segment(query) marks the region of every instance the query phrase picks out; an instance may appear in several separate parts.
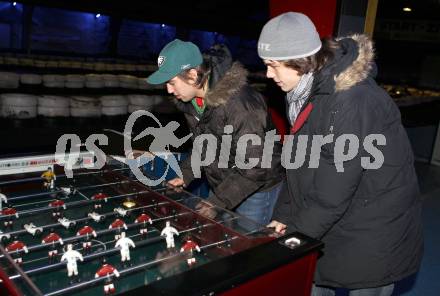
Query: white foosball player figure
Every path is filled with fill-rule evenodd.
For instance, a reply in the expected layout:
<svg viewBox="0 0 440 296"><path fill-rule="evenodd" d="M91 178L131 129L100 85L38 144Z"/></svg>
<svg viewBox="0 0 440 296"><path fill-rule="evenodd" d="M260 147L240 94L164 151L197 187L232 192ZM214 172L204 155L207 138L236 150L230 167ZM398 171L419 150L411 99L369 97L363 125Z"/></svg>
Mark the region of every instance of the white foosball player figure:
<svg viewBox="0 0 440 296"><path fill-rule="evenodd" d="M61 245L65 244L64 243L61 237L56 233L51 230L51 233L44 237L42 241L42 244L51 244L51 249L48 253L49 262L52 263L55 259L58 253L58 251L56 247L57 242L58 243Z"/></svg>
<svg viewBox="0 0 440 296"><path fill-rule="evenodd" d="M73 250L73 246L72 244L68 244L67 246L67 250L62 256L60 261L63 262L67 261L67 269L68 277L70 278L74 276L78 276L78 272L77 261L79 260L83 263L84 259L80 252Z"/></svg>
<svg viewBox="0 0 440 296"><path fill-rule="evenodd" d="M15 218L19 218L19 216L17 210L12 207L10 207L2 209L0 213L5 216L7 216L9 217L5 219L4 223L5 227L9 227L12 228L13 226L13 220L15 216Z"/></svg>
<svg viewBox="0 0 440 296"><path fill-rule="evenodd" d="M88 213L88 217L89 217L96 222L100 222L104 220L105 218L105 216L98 213L94 211L95 212Z"/></svg>
<svg viewBox="0 0 440 296"><path fill-rule="evenodd" d="M92 244L91 240L90 242L90 237L92 236L96 238L97 236L97 234L95 230L91 227L87 225L83 227L77 232L78 237L79 236L84 236L85 240L83 243L83 249L85 253L88 253L90 251Z"/></svg>
<svg viewBox="0 0 440 296"><path fill-rule="evenodd" d="M76 225L76 221L73 221L65 217L62 217L57 220L61 225L67 229L71 228Z"/></svg>
<svg viewBox="0 0 440 296"><path fill-rule="evenodd" d="M166 221L166 225L161 232L161 236L164 236L166 240L167 246L167 248L174 248L175 246L174 239L174 235L179 235L179 232L174 227L170 226L170 222L168 221Z"/></svg>
<svg viewBox="0 0 440 296"><path fill-rule="evenodd" d="M31 222L32 223L24 224L23 227L27 232L33 236L38 235L42 233L43 229L42 227L38 227Z"/></svg>
<svg viewBox="0 0 440 296"><path fill-rule="evenodd" d="M117 269L112 266L113 265L107 264L105 259L103 259L103 264L101 268L96 272L95 277L96 278L102 277L106 277L104 288L105 295L107 295L111 294L115 292L115 288L113 283L112 278L113 275L117 277L121 276L120 275Z"/></svg>
<svg viewBox="0 0 440 296"><path fill-rule="evenodd" d="M150 225L153 223L151 217L144 213L142 213L142 214L138 216L134 222L137 223L142 223L142 225L140 229L140 234L144 236L145 235L146 235L148 231L147 226L147 222L151 224Z"/></svg>
<svg viewBox="0 0 440 296"><path fill-rule="evenodd" d="M186 240L185 244L181 247L180 252L189 252L190 258L187 259L187 262L189 266L190 266L196 263L196 260L194 256L193 255L194 250L198 251L196 252L201 252L201 250L199 246L189 237Z"/></svg>
<svg viewBox="0 0 440 296"><path fill-rule="evenodd" d="M110 224L109 229L117 229L118 231L118 232L115 236L115 241L117 241L121 236L121 228L127 230L128 228L124 221L120 219L116 219Z"/></svg>
<svg viewBox="0 0 440 296"><path fill-rule="evenodd" d="M10 234L8 233L3 233L0 229L0 242L4 242L10 239Z"/></svg>
<svg viewBox="0 0 440 296"><path fill-rule="evenodd" d="M44 182L43 184L46 189L53 189L55 186L56 175L54 173L51 167L48 167L47 171L44 172L41 176L42 179L43 177Z"/></svg>
<svg viewBox="0 0 440 296"><path fill-rule="evenodd" d="M72 185L68 187L62 187L60 188L63 193L65 196L69 196L74 194L76 193L76 189Z"/></svg>
<svg viewBox="0 0 440 296"><path fill-rule="evenodd" d="M121 233L121 238L117 240L116 245L115 243L115 248L120 248L121 258L121 262L129 261L131 260L130 255L130 247L135 248L135 244L134 244L133 240L128 237L126 237L126 233L124 232Z"/></svg>
<svg viewBox="0 0 440 296"><path fill-rule="evenodd" d="M6 251L11 252L15 252L14 260L17 264L21 264L22 262L22 258L20 254L21 251L23 251L26 253L30 252L29 251L26 245L22 242L16 239L8 245L6 247Z"/></svg>
<svg viewBox="0 0 440 296"><path fill-rule="evenodd" d="M121 207L116 207L118 208L114 208L114 212L116 212L119 216L124 217L128 215L128 210L125 209Z"/></svg>
<svg viewBox="0 0 440 296"><path fill-rule="evenodd" d="M2 192L0 188L0 211L1 213L3 204L7 204L8 202L7 197L6 195L2 193Z"/></svg>

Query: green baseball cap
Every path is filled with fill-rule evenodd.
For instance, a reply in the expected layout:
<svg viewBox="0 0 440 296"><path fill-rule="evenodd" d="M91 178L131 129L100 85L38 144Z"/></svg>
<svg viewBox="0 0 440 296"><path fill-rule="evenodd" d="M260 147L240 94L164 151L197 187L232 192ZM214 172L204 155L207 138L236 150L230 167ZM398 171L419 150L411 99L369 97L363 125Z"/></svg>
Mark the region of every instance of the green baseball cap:
<svg viewBox="0 0 440 296"><path fill-rule="evenodd" d="M191 42L185 42L179 39L175 39L164 47L161 51L158 58L158 67L160 68L146 79L149 84L161 84L166 82L185 70L199 66L203 61L202 55L198 47Z"/></svg>

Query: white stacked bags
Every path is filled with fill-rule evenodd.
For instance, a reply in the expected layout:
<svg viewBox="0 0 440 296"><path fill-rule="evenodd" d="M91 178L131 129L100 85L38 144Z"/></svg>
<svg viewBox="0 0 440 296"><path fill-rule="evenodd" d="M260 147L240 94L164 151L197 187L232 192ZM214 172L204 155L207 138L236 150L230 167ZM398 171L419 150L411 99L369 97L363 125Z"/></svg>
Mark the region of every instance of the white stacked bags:
<svg viewBox="0 0 440 296"><path fill-rule="evenodd" d="M15 73L9 72L0 72L0 88L17 88L19 84L19 75Z"/></svg>
<svg viewBox="0 0 440 296"><path fill-rule="evenodd" d="M107 95L109 96L104 96L100 97L100 100L102 108L102 115L109 116L115 116L126 115L127 113L127 108L128 104L127 99L125 96L119 95Z"/></svg>
<svg viewBox="0 0 440 296"><path fill-rule="evenodd" d="M140 110L152 111L155 104L155 96L141 95L128 95L129 103L128 108L128 112L131 113Z"/></svg>
<svg viewBox="0 0 440 296"><path fill-rule="evenodd" d="M73 96L70 100L70 112L72 117L100 117L101 115L101 107L100 100L99 100L95 98L82 96Z"/></svg>
<svg viewBox="0 0 440 296"><path fill-rule="evenodd" d="M37 105L38 101L36 96L24 94L20 94L4 94L0 95L1 101L1 113L2 117L9 118L24 119L35 118L37 114Z"/></svg>
<svg viewBox="0 0 440 296"><path fill-rule="evenodd" d="M56 96L43 96L38 98L38 115L48 117L70 117L70 99L66 97Z"/></svg>

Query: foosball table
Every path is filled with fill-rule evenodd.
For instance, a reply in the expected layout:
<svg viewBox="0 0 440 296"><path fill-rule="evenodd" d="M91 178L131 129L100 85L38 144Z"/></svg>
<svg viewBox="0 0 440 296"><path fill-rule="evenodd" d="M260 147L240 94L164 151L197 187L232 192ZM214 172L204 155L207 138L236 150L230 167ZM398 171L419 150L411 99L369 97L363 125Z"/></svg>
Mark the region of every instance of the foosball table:
<svg viewBox="0 0 440 296"><path fill-rule="evenodd" d="M203 203L203 199L183 190L176 190L163 184L155 186L147 186L132 176L129 166L115 160L108 161L102 169L92 169L82 165L74 169L71 179L65 175L62 167L54 165L54 161L38 162L27 156L26 162L16 158L0 161L0 172L16 165L20 168L0 177L0 295L108 295L112 294L139 295L310 295L315 267L321 243L299 233L294 233L282 236L269 229L233 212L214 207L215 217L206 217L198 213L196 205ZM37 163L54 174L52 178L45 173L29 169ZM82 164L88 161L84 157Z"/></svg>

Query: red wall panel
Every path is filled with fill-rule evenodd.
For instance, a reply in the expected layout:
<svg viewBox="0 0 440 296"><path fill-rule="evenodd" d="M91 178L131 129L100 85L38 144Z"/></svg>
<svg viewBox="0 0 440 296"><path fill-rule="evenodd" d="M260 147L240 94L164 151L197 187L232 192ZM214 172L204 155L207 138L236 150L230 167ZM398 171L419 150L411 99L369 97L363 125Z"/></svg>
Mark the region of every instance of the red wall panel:
<svg viewBox="0 0 440 296"><path fill-rule="evenodd" d="M291 11L304 13L313 21L321 37L333 35L334 29L336 23L337 5L337 0L315 0L311 1L303 0L270 0L269 4L270 6L270 16L274 17L285 12Z"/></svg>

